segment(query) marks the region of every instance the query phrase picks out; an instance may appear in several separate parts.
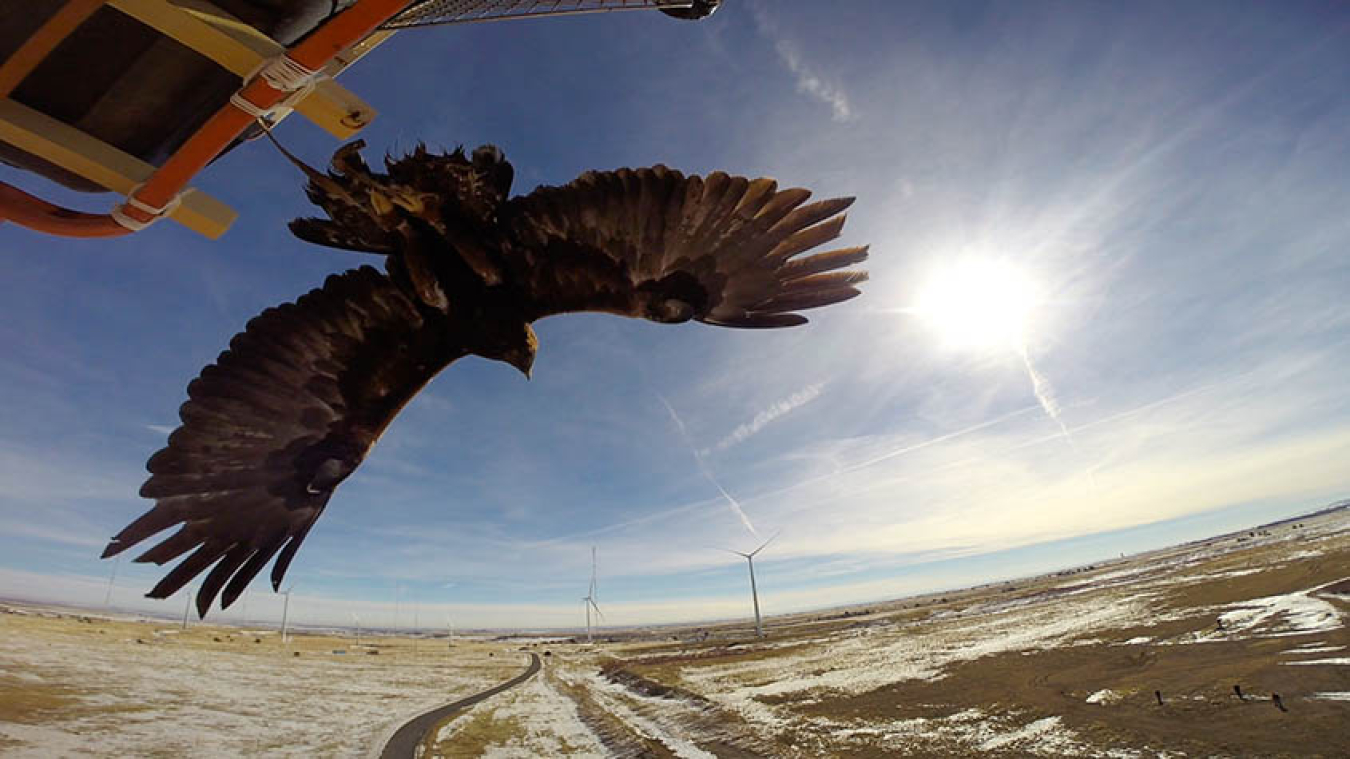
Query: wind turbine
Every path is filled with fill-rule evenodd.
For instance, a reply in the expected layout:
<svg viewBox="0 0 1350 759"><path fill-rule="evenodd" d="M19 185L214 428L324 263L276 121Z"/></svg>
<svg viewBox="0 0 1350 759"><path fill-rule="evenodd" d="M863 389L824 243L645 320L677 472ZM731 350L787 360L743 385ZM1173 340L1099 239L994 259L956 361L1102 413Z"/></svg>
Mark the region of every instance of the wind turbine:
<svg viewBox="0 0 1350 759"><path fill-rule="evenodd" d="M284 646L288 641L288 615L289 601L295 585L294 583L282 593L284 595L283 616L281 627L281 641Z"/></svg>
<svg viewBox="0 0 1350 759"><path fill-rule="evenodd" d="M588 594L582 598L583 604L586 614L587 643L592 643L592 627L591 610L594 609L599 618L603 618L603 614L596 603L595 597L596 589L596 549L593 545L592 550L592 574Z"/></svg>
<svg viewBox="0 0 1350 759"><path fill-rule="evenodd" d="M104 606L105 612L109 610L111 605L111 599L119 563L120 563L120 554L118 559L113 564L107 589L105 596L105 601Z"/></svg>
<svg viewBox="0 0 1350 759"><path fill-rule="evenodd" d="M748 553L727 549L722 550L741 556L748 561L749 573L755 617L755 629L756 637L763 637L761 617L753 568L753 558L779 535L776 533L754 550Z"/></svg>
<svg viewBox="0 0 1350 759"><path fill-rule="evenodd" d="M188 589L184 612L181 625L181 630L188 630L189 618L191 607L191 602L194 588L189 587Z"/></svg>

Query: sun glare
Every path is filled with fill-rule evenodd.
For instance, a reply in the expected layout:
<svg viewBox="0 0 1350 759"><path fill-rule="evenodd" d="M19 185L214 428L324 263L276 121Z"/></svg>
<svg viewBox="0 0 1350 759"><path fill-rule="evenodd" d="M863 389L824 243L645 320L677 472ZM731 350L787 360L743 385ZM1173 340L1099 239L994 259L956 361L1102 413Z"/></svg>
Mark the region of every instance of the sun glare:
<svg viewBox="0 0 1350 759"><path fill-rule="evenodd" d="M1020 349L1024 342L1029 318L1039 298L1036 286L1022 271L1004 262L985 260L967 260L947 266L936 272L922 290L917 305L911 310L933 328L945 344L952 348L967 350Z"/></svg>

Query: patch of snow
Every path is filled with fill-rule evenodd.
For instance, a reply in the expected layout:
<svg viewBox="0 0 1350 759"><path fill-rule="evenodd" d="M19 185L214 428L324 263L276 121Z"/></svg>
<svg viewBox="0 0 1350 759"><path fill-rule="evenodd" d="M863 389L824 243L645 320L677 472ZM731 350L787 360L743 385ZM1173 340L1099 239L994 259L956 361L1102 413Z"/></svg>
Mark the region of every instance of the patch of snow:
<svg viewBox="0 0 1350 759"><path fill-rule="evenodd" d="M857 752L901 743L921 753L929 752L936 755L972 755L992 751L1014 751L1020 756L1081 757L1106 757L1110 759L1135 759L1143 754L1137 751L1119 749L1099 750L1080 742L1074 732L1062 725L1061 717L1051 716L1020 725L1015 714L986 715L977 709L967 709L944 718L914 718L876 723L845 722L816 717L808 720L812 727L830 736L831 740L847 742Z"/></svg>
<svg viewBox="0 0 1350 759"><path fill-rule="evenodd" d="M1037 720L1027 724L1018 730L989 739L980 745L980 751L989 751L1001 748L1012 744L1041 739L1059 728L1062 719L1058 715Z"/></svg>
<svg viewBox="0 0 1350 759"><path fill-rule="evenodd" d="M683 759L717 759L716 755L703 750L693 743L678 735L660 720L644 715L630 705L635 700L646 702L668 700L660 699L640 698L624 687L592 674L587 680L592 694L608 713L618 718L642 737L659 742Z"/></svg>
<svg viewBox="0 0 1350 759"><path fill-rule="evenodd" d="M1341 701L1350 701L1350 692L1318 692L1310 695L1310 698L1322 700Z"/></svg>
<svg viewBox="0 0 1350 759"><path fill-rule="evenodd" d="M1153 638L1149 636L1138 636L1124 642L1124 645L1137 645L1146 644L1152 642Z"/></svg>
<svg viewBox="0 0 1350 759"><path fill-rule="evenodd" d="M467 710L462 712L454 718L442 726L438 731L434 742L441 742L449 740L477 711L485 702L480 702ZM417 746L420 750L421 745Z"/></svg>
<svg viewBox="0 0 1350 759"><path fill-rule="evenodd" d="M1102 689L1088 696L1085 700L1086 703L1107 705L1116 703L1123 699L1121 695L1109 689Z"/></svg>
<svg viewBox="0 0 1350 759"><path fill-rule="evenodd" d="M1281 662L1285 665L1325 665L1350 666L1350 657L1338 657L1326 659L1297 661Z"/></svg>
<svg viewBox="0 0 1350 759"><path fill-rule="evenodd" d="M1307 558L1313 558L1323 555L1324 551L1316 550L1308 550L1300 550L1281 557L1282 560L1289 561Z"/></svg>
<svg viewBox="0 0 1350 759"><path fill-rule="evenodd" d="M1333 652L1343 650L1345 646L1316 646L1310 647L1296 648L1279 652L1283 655L1295 655Z"/></svg>
<svg viewBox="0 0 1350 759"><path fill-rule="evenodd" d="M1250 636L1283 637L1339 630L1344 624L1342 613L1336 606L1311 595L1332 582L1306 590L1280 595L1252 599L1227 605L1228 610L1218 616L1219 624L1215 629L1189 634L1177 642L1187 643L1237 639Z"/></svg>

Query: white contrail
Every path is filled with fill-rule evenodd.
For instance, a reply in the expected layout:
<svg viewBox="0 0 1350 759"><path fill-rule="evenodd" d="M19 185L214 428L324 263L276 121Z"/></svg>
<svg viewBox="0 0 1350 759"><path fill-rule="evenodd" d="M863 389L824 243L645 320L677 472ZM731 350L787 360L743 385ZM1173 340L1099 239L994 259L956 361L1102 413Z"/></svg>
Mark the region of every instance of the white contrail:
<svg viewBox="0 0 1350 759"><path fill-rule="evenodd" d="M736 499L723 488L714 476L697 448L693 443L682 420L673 407L662 395L658 394L658 398L666 408L677 427L682 438L691 451L700 471L708 482L713 485L726 500L734 513L740 520L747 530L759 538L759 534Z"/></svg>
<svg viewBox="0 0 1350 759"><path fill-rule="evenodd" d="M1060 409L1048 380L1035 368L1029 356L1029 352L1024 340L1019 345L1019 352L1032 383L1033 392L1041 407L1050 419L1054 421L1060 429L1064 438L1075 452L1080 452L1069 430L1063 421L1060 413Z"/></svg>
<svg viewBox="0 0 1350 759"><path fill-rule="evenodd" d="M1058 426L1063 438L1078 457L1082 458L1083 454L1062 418L1059 405L1048 381L1035 367L1031 361L1025 339L1021 339L1018 344L1020 354L1031 381L1033 392L1041 407L1045 412ZM1091 489L1097 490L1097 482L1094 466L1088 466L1084 471Z"/></svg>
<svg viewBox="0 0 1350 759"><path fill-rule="evenodd" d="M1030 357L1026 339L1022 334L1016 338L1015 347L1023 363L1031 382L1034 395L1043 411L1059 428L1063 437L1075 452L1080 451L1062 418L1060 408L1048 379L1037 370ZM917 316L923 317L923 309L916 307L903 307L897 308L873 309L878 313L887 313Z"/></svg>

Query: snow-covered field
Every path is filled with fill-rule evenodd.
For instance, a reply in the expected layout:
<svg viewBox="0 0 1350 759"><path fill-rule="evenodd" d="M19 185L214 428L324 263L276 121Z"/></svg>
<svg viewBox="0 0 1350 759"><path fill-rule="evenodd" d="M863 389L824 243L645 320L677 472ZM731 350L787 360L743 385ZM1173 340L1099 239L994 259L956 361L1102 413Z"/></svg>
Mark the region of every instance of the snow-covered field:
<svg viewBox="0 0 1350 759"><path fill-rule="evenodd" d="M121 637L127 626L111 629L112 636L40 634L31 621L8 617L0 627L0 683L16 686L14 692L52 694L59 708L21 718L0 720L0 755L19 757L94 756L366 756L389 728L441 703L490 687L519 669L519 658L501 660L476 653L455 656L392 657L307 651L297 658L280 649L275 637L255 645L251 635L234 644L193 645L166 630L156 637L148 628L140 638Z"/></svg>
<svg viewBox="0 0 1350 759"><path fill-rule="evenodd" d="M1058 756L1111 757L1298 754L1350 755L1350 694L1350 511L1332 517L1209 541L1040 578L873 606L865 612L770 619L767 640L754 640L747 628L725 627L709 639L665 630L659 637L589 647L549 638L468 644L454 648L394 638L358 649L342 638L299 638L300 657L262 633L200 628L188 632L110 621L0 613L0 756L371 756L398 725L418 713L510 679L525 662L518 648L550 652L540 673L524 684L480 703L436 727L419 750L419 757L660 756L678 757ZM1293 729L1301 742L1281 742L1278 736Z"/></svg>

